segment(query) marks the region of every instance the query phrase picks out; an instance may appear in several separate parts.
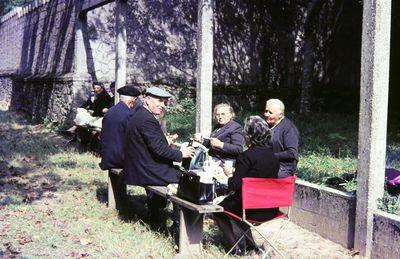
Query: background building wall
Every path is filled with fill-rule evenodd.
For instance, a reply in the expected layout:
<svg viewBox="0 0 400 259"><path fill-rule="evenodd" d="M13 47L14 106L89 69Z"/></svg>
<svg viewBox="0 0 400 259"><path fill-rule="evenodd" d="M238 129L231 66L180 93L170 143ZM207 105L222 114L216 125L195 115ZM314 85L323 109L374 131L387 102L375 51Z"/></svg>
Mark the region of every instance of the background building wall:
<svg viewBox="0 0 400 259"><path fill-rule="evenodd" d="M358 1L322 1L316 13L328 17L321 22L306 24L304 18L307 12L303 6L288 0L276 1L222 0L215 2L214 25L214 58L213 103L230 102L236 110L262 110L266 98L282 98L289 110L296 110L303 79L303 69L306 65L311 74L307 77L313 87L312 92L315 96L312 101L316 109L321 110L332 103L332 107L346 109L357 100L351 93L357 93L358 85L359 55L348 56L338 55L344 48L337 48L346 41L346 52L359 53L358 23L345 21L360 21L351 11L344 13L339 10L360 10ZM110 3L87 13L87 23L83 30L86 54L88 78L75 78L83 71L76 71L74 55L75 51L75 33L81 0L36 0L29 6L12 11L3 17L0 24L0 75L19 82L11 85L11 108L24 109L33 114L30 103L20 97L30 93L25 85L51 92L44 95L37 103L57 112L57 103L50 99L60 93L53 93L55 84L68 78L73 81L65 86L74 88L66 93L72 93L72 102L59 104L69 106L62 109L70 111L68 117L72 116L74 105L84 98L90 87L90 81L100 81L107 85L115 80L115 2ZM159 85L167 87L178 96L195 96L196 68L196 38L198 1L129 0L127 12L127 81L141 84L144 88L149 85ZM310 65L303 60L305 26L311 26L313 32L311 41L319 42L311 52L316 63ZM337 96L342 105L325 98L318 95ZM33 116L42 121L44 114L51 115L54 111L47 111ZM10 89L10 84L4 83L0 87ZM348 69L342 64L350 65L356 69ZM331 89L338 89L336 95L332 94ZM351 26L338 26L341 24L355 24ZM4 97L9 90L0 92ZM350 38L342 35L355 35Z"/></svg>

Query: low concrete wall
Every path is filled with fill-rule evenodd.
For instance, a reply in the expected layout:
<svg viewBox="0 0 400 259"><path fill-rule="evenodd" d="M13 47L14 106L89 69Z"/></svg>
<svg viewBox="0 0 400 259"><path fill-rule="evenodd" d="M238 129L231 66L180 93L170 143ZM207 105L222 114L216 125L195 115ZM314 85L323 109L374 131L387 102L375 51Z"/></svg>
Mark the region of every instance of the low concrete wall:
<svg viewBox="0 0 400 259"><path fill-rule="evenodd" d="M356 203L355 195L333 189L334 188L325 187L300 180L297 180L292 211L292 218L295 223L302 227L318 234L325 238L337 243L347 248L352 248L354 244L355 211Z"/></svg>
<svg viewBox="0 0 400 259"><path fill-rule="evenodd" d="M372 258L400 258L400 217L395 215L380 211L377 211L374 215L373 243L372 252Z"/></svg>

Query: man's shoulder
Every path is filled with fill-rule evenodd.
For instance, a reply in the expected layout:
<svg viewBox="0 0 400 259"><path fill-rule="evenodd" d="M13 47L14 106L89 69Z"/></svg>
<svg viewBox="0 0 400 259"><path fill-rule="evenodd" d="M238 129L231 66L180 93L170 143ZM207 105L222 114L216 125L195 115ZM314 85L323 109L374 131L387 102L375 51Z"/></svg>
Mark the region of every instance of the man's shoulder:
<svg viewBox="0 0 400 259"><path fill-rule="evenodd" d="M289 134L296 135L298 136L299 134L299 132L297 128L293 122L289 119L286 116L282 122L282 123L281 127L279 127L283 134L283 132L285 132Z"/></svg>
<svg viewBox="0 0 400 259"><path fill-rule="evenodd" d="M115 114L124 114L128 115L132 114L132 110L125 104L120 102L110 108L106 114L106 116L111 116Z"/></svg>
<svg viewBox="0 0 400 259"><path fill-rule="evenodd" d="M138 123L142 124L146 121L157 121L153 115L145 108L142 106L141 106L137 108L130 117L129 120L130 122L128 123Z"/></svg>

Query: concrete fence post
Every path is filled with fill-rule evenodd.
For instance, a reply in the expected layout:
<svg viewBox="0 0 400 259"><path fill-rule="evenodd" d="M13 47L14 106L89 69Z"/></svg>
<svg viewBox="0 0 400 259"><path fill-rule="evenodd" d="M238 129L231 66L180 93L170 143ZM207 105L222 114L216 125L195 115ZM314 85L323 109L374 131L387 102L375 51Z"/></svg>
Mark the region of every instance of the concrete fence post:
<svg viewBox="0 0 400 259"><path fill-rule="evenodd" d="M212 95L213 73L213 12L214 0L198 0L198 13L197 36L197 64L196 109L196 131L200 132L204 135L211 133L212 105Z"/></svg>
<svg viewBox="0 0 400 259"><path fill-rule="evenodd" d="M116 0L116 49L115 84L115 88L116 90L122 87L126 84L127 58L127 41L126 18L126 13L127 5L126 0ZM119 95L115 93L115 103L119 103Z"/></svg>
<svg viewBox="0 0 400 259"><path fill-rule="evenodd" d="M384 186L384 181L386 146L387 116L388 112L388 92L390 48L391 6L391 0L364 0L363 5L361 79L360 100L359 128L357 182L358 182L357 195L355 237L355 249L359 250L361 255L367 258L371 257L373 230L373 214L377 207L377 199L383 196Z"/></svg>

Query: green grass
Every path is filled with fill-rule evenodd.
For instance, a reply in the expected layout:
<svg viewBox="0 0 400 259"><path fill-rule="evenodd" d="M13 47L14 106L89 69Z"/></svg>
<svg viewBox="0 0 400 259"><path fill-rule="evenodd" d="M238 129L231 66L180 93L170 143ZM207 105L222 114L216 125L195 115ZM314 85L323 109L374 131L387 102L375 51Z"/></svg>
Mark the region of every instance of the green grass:
<svg viewBox="0 0 400 259"><path fill-rule="evenodd" d="M142 187L129 187L129 199L125 208L119 214L106 206L107 186L107 173L99 169L98 164L100 160L98 156L89 152L82 152L66 146L66 140L40 125L31 125L17 113L0 111L0 257L36 258L40 257L63 258L67 257L118 258L172 258L177 251L172 235L150 230L146 222L145 193ZM219 233L212 222L208 222L206 231L205 258L217 258L223 256ZM166 217L171 214L170 206L165 212Z"/></svg>
<svg viewBox="0 0 400 259"><path fill-rule="evenodd" d="M286 116L292 120L298 128L300 133L300 156L297 176L307 181L322 185L326 185L353 193L356 189L356 179L351 177L357 171L358 133L358 114L313 113L308 115L301 115L289 112ZM173 108L171 114L167 118L169 132L177 132L180 136L180 141L187 141L195 130L195 111L193 106L188 105L188 109L180 106ZM396 133L398 128L393 123L389 122L387 148L388 152L387 159L387 167L400 168L400 134ZM251 115L256 115L263 116L260 111L251 112L247 111L237 114L235 120L242 124L245 118ZM341 178L343 181L338 185L332 185L331 178Z"/></svg>
<svg viewBox="0 0 400 259"><path fill-rule="evenodd" d="M108 258L112 257L133 258L171 258L176 252L172 235L150 230L145 221L146 209L144 205L145 193L142 188L129 187L129 200L126 208L120 214L106 207L107 173L98 169L99 157L91 152L81 152L65 145L66 140L56 135L41 125L32 125L20 114L0 111L0 257L15 257L34 258L48 256L53 258L66 257L83 257ZM301 152L298 174L300 178L319 184L327 185L326 180L332 177L340 177L345 173L352 174L356 171L357 141L357 117L348 115L318 114L303 116L288 114L287 116L295 122L301 133ZM194 130L194 108L189 104L182 109L169 115L167 119L170 132L178 132L184 140L190 138ZM212 221L206 219L205 230L205 258L215 258L222 257L222 236ZM395 127L388 132L388 166L400 168L400 143L399 136ZM386 196L378 206L386 211L400 214L398 199ZM349 180L338 187L351 191L356 190L356 181ZM242 123L245 117L252 113L238 114L236 121ZM171 207L164 212L166 217L171 214Z"/></svg>

